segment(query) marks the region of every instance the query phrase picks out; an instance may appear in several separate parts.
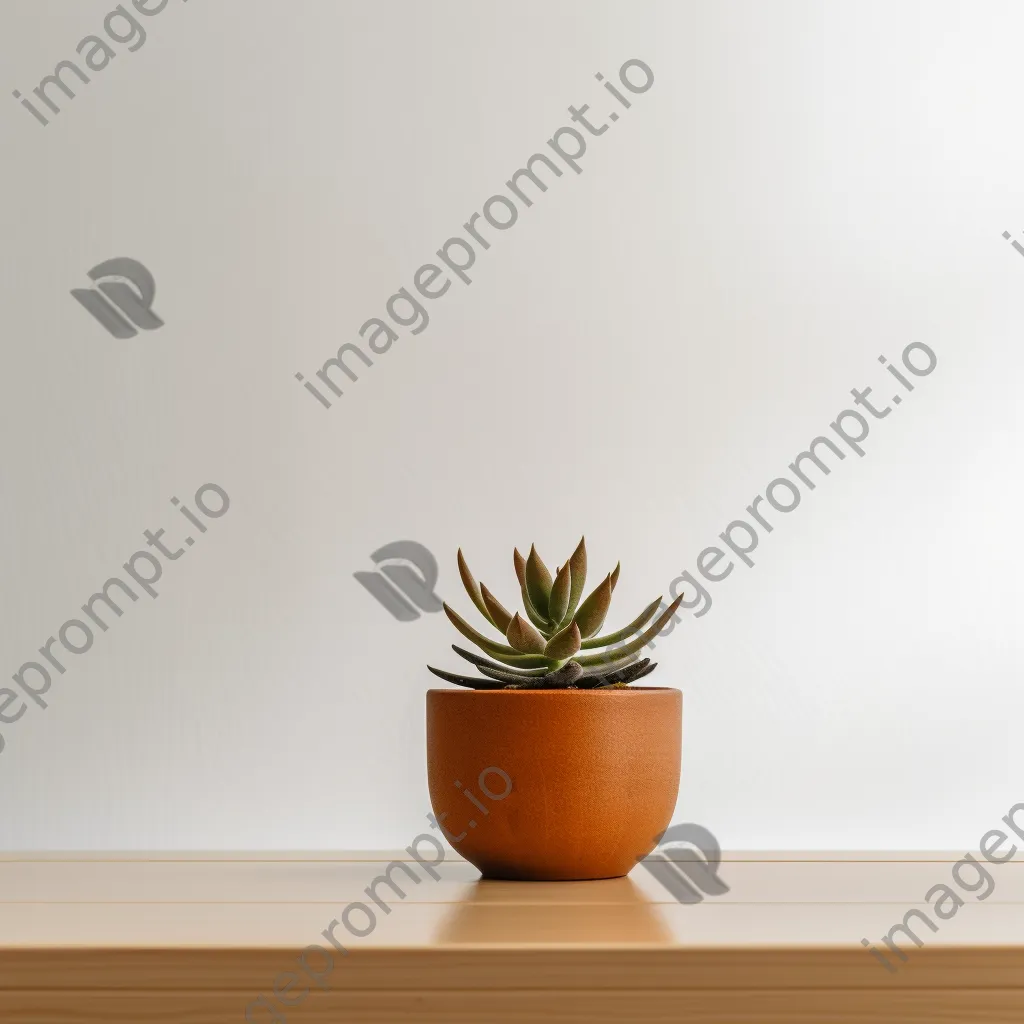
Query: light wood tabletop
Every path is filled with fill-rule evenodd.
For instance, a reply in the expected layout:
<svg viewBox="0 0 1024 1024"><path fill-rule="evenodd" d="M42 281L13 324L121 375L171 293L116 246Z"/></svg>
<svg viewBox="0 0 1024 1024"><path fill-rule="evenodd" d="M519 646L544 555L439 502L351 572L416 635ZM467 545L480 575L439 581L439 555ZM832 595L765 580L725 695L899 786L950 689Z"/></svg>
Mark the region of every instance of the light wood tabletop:
<svg viewBox="0 0 1024 1024"><path fill-rule="evenodd" d="M1024 857L982 866L988 881L969 863L952 872L962 853L724 853L719 873L729 892L682 905L642 866L620 880L542 883L487 881L449 849L442 862L430 846L422 846L420 862L403 853L0 854L0 1021L39 1024L242 1021L377 1024L519 1024L523 1021L786 1024L1020 1024L1024 1019ZM906 922L922 944L891 928Z"/></svg>

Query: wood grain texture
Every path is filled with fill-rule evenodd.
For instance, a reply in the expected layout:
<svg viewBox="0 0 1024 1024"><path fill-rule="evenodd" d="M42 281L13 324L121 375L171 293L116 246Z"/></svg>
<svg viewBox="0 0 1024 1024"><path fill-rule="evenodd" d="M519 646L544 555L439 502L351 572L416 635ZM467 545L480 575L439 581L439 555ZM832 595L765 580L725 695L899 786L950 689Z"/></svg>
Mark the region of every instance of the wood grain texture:
<svg viewBox="0 0 1024 1024"><path fill-rule="evenodd" d="M384 853L292 855L6 855L0 858L0 1021L21 1024L188 1022L207 1024L245 1020L245 1006L291 982L302 1003L277 1006L277 1023L400 1022L487 1024L684 1021L688 1024L896 1024L1022 1024L1024 1008L1024 858L988 867L995 886L983 902L964 892L965 905L890 975L859 944L865 934L875 942L936 884L950 879L957 854L726 854L721 872L731 891L697 905L678 905L642 868L625 879L572 883L481 883L475 870L450 852L433 877L405 885L405 900L380 889L391 910L364 939L336 929L349 954L333 952L333 965L310 953L310 967L323 972L320 989L302 972L299 956L353 900L373 904L364 891L394 858ZM254 1024L276 1020L264 1007L253 1009Z"/></svg>
<svg viewBox="0 0 1024 1024"><path fill-rule="evenodd" d="M570 1024L798 1024L1021 1024L1024 993L1021 989L945 989L940 997L920 991L888 993L865 989L799 990L641 990L633 989L595 992L585 989L542 993L495 989L482 993L459 991L329 993L285 1012L279 1024L348 1024L523 1024L528 1021ZM90 993L0 993L0 1016L16 1024L140 1024L222 1024L245 1019L240 1002L229 994L200 996L175 992ZM274 1019L262 1013L252 1017L257 1024Z"/></svg>

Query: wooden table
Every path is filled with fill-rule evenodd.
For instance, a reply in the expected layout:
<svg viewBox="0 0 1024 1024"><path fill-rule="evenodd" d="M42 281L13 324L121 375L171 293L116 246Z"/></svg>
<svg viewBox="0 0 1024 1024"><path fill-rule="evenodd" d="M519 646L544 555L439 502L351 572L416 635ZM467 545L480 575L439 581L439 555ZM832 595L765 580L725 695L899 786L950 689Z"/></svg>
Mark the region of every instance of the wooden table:
<svg viewBox="0 0 1024 1024"><path fill-rule="evenodd" d="M731 891L695 905L680 905L641 867L625 879L575 883L487 883L450 851L433 876L403 853L390 872L405 898L378 882L375 901L365 891L394 858L387 854L0 855L0 1020L6 1024L119 1024L242 1021L311 1024L506 1024L643 1022L647 1024L824 1024L1020 1024L1024 1019L1024 858L988 866L995 888L983 902L961 890L965 904L934 933L921 924L922 949L903 939L909 957L892 974L860 944L865 935L884 950L881 937L914 906L931 911L923 896L934 884L949 883L956 854L725 854L720 875ZM343 953L321 934L344 915L357 932L370 928L368 911L376 912L372 932L357 938L338 923L330 930Z"/></svg>

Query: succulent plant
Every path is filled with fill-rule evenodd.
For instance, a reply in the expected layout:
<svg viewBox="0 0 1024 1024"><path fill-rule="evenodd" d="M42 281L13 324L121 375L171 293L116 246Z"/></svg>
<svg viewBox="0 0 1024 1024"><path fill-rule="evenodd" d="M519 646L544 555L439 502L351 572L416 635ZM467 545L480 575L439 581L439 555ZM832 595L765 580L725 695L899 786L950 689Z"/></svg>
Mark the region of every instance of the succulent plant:
<svg viewBox="0 0 1024 1024"><path fill-rule="evenodd" d="M489 624L502 633L505 643L481 634L444 602L444 611L457 630L490 657L484 657L452 644L454 651L477 668L480 677L460 675L428 666L430 672L449 682L476 689L530 689L561 688L587 689L624 686L649 674L656 666L638 653L671 619L682 599L682 594L649 625L662 603L661 596L648 604L635 619L617 631L600 635L619 575L619 565L583 600L587 571L586 541L582 538L569 560L552 575L532 545L528 558L515 549L513 558L526 616L508 611L488 589L473 578L460 549L458 553L459 573L470 599Z"/></svg>

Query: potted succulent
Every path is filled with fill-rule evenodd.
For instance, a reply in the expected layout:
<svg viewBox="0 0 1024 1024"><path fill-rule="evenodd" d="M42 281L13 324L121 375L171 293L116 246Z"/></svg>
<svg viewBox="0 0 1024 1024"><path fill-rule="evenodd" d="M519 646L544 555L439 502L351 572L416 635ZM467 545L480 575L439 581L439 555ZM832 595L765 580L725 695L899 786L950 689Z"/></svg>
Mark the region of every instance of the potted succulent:
<svg viewBox="0 0 1024 1024"><path fill-rule="evenodd" d="M641 652L677 610L682 594L659 616L660 596L625 627L600 636L619 575L618 565L583 599L588 566L584 539L553 577L533 546L525 559L516 549L513 560L526 616L508 611L485 586L476 582L459 550L458 570L471 601L504 641L480 633L446 603L443 609L457 630L481 650L486 657L453 645L454 651L477 669L479 676L467 676L427 666L432 673L461 689L430 689L427 694L428 783L435 816L451 843L487 877L541 880L587 879L622 876L651 851L670 822L677 796L680 767L682 694L677 689L630 686L656 668ZM472 803L471 817L446 822L456 789Z"/></svg>

